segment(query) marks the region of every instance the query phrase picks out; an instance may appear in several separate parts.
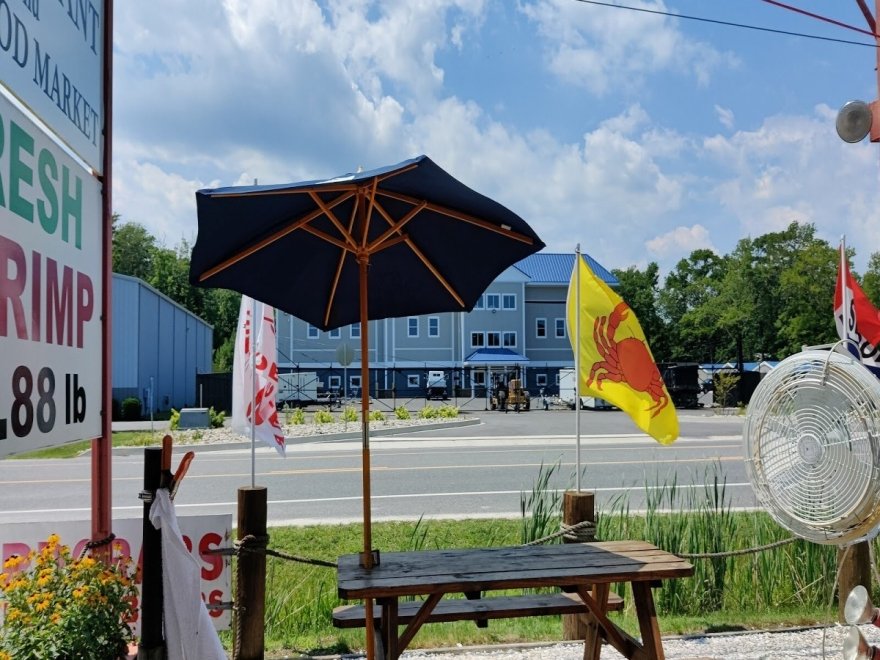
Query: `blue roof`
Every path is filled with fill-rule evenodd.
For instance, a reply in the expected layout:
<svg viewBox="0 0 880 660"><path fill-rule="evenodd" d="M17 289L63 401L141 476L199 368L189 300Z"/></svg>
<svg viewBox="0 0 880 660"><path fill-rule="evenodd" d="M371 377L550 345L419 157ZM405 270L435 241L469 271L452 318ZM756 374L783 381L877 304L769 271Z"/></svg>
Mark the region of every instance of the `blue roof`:
<svg viewBox="0 0 880 660"><path fill-rule="evenodd" d="M495 363L499 364L508 363L516 363L529 362L528 358L508 348L483 348L475 351L468 355L463 362L468 363L475 363L482 364Z"/></svg>
<svg viewBox="0 0 880 660"><path fill-rule="evenodd" d="M552 253L541 252L527 256L514 265L529 277L532 283L569 284L574 263L574 253ZM610 286L616 286L618 282L617 278L589 255L581 252L582 257L595 274Z"/></svg>

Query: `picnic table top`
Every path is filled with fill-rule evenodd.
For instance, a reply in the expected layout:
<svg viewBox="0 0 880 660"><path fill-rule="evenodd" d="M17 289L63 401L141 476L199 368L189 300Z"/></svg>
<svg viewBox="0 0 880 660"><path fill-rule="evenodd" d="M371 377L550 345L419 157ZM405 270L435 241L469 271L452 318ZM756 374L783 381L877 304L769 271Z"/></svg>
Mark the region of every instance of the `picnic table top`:
<svg viewBox="0 0 880 660"><path fill-rule="evenodd" d="M337 574L339 596L345 599L376 598L437 593L445 593L624 582L642 582L688 576L693 573L692 564L645 541L612 541L544 546L515 546L492 548L394 552L382 553L379 565L368 570L360 566L360 555L345 555L339 558Z"/></svg>

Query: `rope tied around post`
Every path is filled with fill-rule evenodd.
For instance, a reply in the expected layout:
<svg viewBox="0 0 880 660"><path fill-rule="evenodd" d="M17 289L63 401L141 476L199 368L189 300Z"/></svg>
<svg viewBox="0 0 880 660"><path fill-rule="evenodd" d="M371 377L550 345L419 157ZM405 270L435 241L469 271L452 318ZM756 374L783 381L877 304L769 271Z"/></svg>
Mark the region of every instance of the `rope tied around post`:
<svg viewBox="0 0 880 660"><path fill-rule="evenodd" d="M587 520L571 525L561 522L559 531L527 543L521 545L527 547L542 544L561 537L578 542L587 542L595 540L595 534L596 524L592 521Z"/></svg>
<svg viewBox="0 0 880 660"><path fill-rule="evenodd" d="M96 548L108 545L116 539L116 535L112 532L105 537L87 542L83 547L78 558L82 560L86 553Z"/></svg>

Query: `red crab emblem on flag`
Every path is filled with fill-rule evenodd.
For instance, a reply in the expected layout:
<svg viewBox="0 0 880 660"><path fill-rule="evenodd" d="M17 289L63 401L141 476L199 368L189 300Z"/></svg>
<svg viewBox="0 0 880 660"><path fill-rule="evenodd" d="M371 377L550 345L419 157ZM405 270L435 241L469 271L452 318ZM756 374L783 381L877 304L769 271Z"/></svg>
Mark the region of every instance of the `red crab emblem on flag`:
<svg viewBox="0 0 880 660"><path fill-rule="evenodd" d="M655 403L648 408L654 418L669 402L660 374L644 341L633 337L624 338L618 341L615 337L619 325L630 314L630 309L624 301L617 305L609 316L598 316L594 322L593 337L602 360L593 364L586 382L588 388L594 380L601 391L603 380L624 383L636 391L647 393Z"/></svg>

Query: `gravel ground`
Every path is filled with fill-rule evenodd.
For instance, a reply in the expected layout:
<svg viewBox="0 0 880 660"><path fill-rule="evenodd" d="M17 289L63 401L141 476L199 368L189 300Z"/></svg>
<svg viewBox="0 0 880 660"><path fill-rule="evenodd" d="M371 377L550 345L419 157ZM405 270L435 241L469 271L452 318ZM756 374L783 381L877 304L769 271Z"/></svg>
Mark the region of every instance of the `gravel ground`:
<svg viewBox="0 0 880 660"><path fill-rule="evenodd" d="M175 444L210 444L240 442L248 441L249 438L237 433L227 425L221 428L203 429L182 429L174 431ZM338 422L317 424L309 423L297 425L282 425L282 430L286 438L292 439L344 433L359 433L361 429L360 421L356 422ZM371 422L370 430L379 430L397 428L405 429L428 425L434 425L461 421L463 417L449 418L419 418L414 416L408 420L401 420L391 417L381 422ZM307 419L311 419L313 413L307 413ZM337 418L339 413L334 413Z"/></svg>
<svg viewBox="0 0 880 660"><path fill-rule="evenodd" d="M842 658L842 645L850 627L837 625L827 628L816 628L779 632L756 632L699 636L663 639L666 660L768 660L814 658ZM583 645L566 643L544 646L527 646L496 648L486 647L477 648L447 649L438 652L418 651L408 651L401 656L403 660L581 660L583 653ZM863 626L862 633L870 643L880 644L880 631L870 626ZM611 647L604 645L601 654L601 660L618 660L623 657ZM826 635L825 650L823 655L823 631Z"/></svg>

